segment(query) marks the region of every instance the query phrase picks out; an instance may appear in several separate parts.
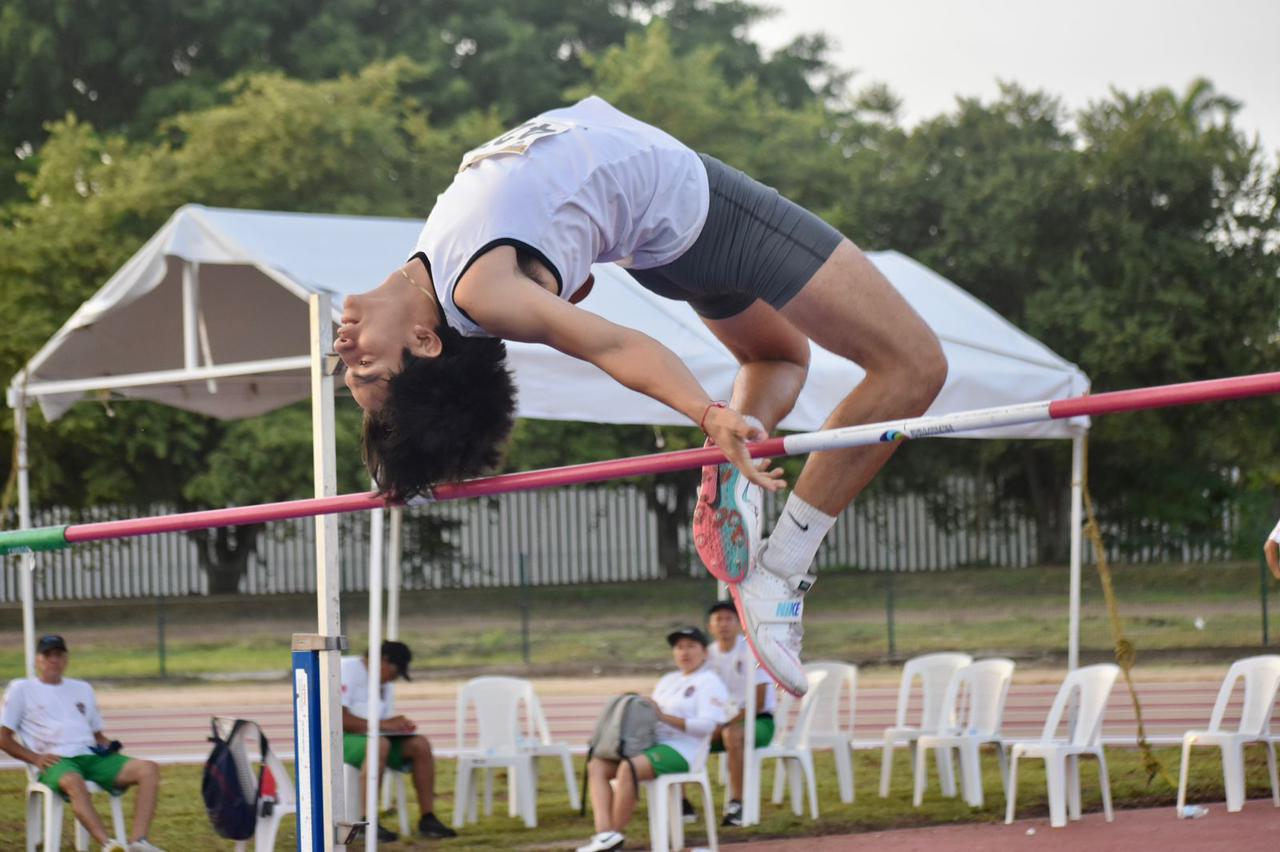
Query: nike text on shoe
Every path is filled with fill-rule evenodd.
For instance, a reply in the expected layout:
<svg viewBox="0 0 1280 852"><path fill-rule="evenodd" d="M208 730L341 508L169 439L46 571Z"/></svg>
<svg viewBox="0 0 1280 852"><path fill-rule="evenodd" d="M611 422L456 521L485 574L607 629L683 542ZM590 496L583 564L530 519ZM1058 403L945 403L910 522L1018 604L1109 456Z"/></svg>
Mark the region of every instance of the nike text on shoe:
<svg viewBox="0 0 1280 852"><path fill-rule="evenodd" d="M803 597L817 579L814 574L783 576L768 568L763 559L757 559L755 568L744 582L730 588L748 644L760 665L781 688L800 698L808 690L808 683L800 657L803 635Z"/></svg>
<svg viewBox="0 0 1280 852"><path fill-rule="evenodd" d="M760 487L752 483L731 463L702 467L702 476L693 518L694 543L698 553L709 572L717 579L730 585L740 583L747 575L760 542L762 493ZM704 446L713 446L708 438Z"/></svg>

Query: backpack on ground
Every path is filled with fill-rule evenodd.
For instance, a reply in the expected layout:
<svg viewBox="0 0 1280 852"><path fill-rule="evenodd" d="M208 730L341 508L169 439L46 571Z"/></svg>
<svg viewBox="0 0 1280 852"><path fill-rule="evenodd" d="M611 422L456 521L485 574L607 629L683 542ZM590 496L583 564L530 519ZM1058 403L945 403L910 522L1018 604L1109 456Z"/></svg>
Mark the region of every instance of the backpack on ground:
<svg viewBox="0 0 1280 852"><path fill-rule="evenodd" d="M265 760L255 776L240 738L246 735L250 726L257 730L262 755L268 754L267 740L256 724L245 720L235 720L225 740L220 734L217 718L211 721L212 733L208 740L214 745L204 767L201 790L208 815L215 831L221 837L233 840L246 840L252 838L255 833Z"/></svg>
<svg viewBox="0 0 1280 852"><path fill-rule="evenodd" d="M632 691L612 699L600 715L588 745L587 762L593 757L609 760L626 762L632 766L634 779L634 767L631 763L631 758L642 753L656 743L657 712L652 703ZM583 790L587 787L586 769L584 768ZM586 796L581 810L585 814Z"/></svg>

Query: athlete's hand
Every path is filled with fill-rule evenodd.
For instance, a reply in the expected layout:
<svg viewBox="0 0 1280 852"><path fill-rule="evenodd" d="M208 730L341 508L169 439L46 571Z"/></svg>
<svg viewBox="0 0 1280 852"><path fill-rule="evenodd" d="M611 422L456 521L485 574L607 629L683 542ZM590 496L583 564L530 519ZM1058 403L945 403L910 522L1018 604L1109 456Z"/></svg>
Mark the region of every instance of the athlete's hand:
<svg viewBox="0 0 1280 852"><path fill-rule="evenodd" d="M750 422L735 410L725 407L713 407L708 411L704 421L704 427L709 438L743 474L751 482L770 492L775 492L785 488L784 471L780 468L772 468L769 459L753 461L746 446L748 441L765 440L769 435L758 425Z"/></svg>
<svg viewBox="0 0 1280 852"><path fill-rule="evenodd" d="M45 753L37 753L34 765L41 770L46 770L57 764L61 759L58 755Z"/></svg>

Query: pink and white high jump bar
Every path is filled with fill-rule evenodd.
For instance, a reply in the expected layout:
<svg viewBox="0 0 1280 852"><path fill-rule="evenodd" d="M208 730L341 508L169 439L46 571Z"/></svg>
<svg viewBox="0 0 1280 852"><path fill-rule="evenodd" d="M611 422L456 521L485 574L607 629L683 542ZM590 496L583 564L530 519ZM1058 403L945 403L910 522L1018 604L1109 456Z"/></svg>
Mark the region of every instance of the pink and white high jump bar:
<svg viewBox="0 0 1280 852"><path fill-rule="evenodd" d="M785 456L1084 416L1090 416L1280 394L1280 371L1252 375L1144 388L795 434L754 443L748 448L754 458ZM59 549L75 543L368 510L387 504L373 492L115 521L0 532L0 555ZM725 460L723 454L714 447L678 451L474 479L433 489L432 500L441 501L588 483L697 468Z"/></svg>

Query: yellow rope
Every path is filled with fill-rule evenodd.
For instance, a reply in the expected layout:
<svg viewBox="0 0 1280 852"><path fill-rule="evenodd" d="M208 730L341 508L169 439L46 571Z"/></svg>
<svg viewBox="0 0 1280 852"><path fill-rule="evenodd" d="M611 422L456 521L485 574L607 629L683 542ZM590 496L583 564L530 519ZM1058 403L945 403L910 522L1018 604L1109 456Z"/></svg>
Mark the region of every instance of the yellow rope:
<svg viewBox="0 0 1280 852"><path fill-rule="evenodd" d="M1136 659L1136 650L1132 642L1125 637L1101 532L1096 519L1088 486L1088 441L1087 436L1083 441L1082 486L1084 506L1087 519L1084 530L1091 543L1107 606L1114 647L1115 658L1124 676L1133 706L1137 723L1138 746L1149 784L1157 775L1172 788L1178 787L1163 764L1155 754L1146 738L1141 706L1131 674L1131 669Z"/></svg>

